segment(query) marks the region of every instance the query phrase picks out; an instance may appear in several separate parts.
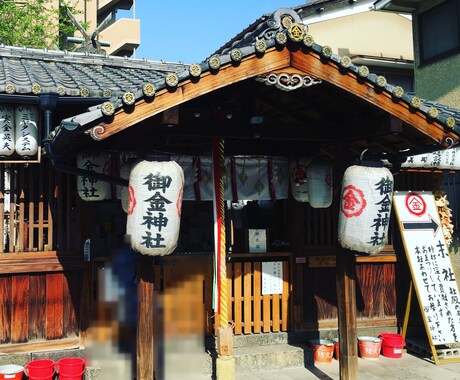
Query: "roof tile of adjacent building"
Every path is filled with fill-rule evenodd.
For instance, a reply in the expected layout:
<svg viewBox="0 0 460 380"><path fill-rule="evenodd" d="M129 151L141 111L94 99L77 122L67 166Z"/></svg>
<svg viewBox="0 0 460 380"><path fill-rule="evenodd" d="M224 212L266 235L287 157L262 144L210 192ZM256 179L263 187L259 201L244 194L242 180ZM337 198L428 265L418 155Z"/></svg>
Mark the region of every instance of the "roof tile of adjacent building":
<svg viewBox="0 0 460 380"><path fill-rule="evenodd" d="M329 47L316 44L312 36L307 34L299 41L293 40L288 34L289 24L302 24L299 16L293 9L285 8L264 16L241 33L217 53L199 64L187 65L180 63L140 60L82 53L71 53L63 51L50 51L0 46L0 93L37 95L44 92L56 92L63 96L87 96L105 98L106 102L91 110L90 114L74 116L71 121L81 120L83 126L123 106L127 100L136 102L158 90L177 86L180 82L193 79L207 71L217 71L222 64L233 63L255 54L262 55L265 50L272 47L284 48L288 45L308 51L313 51L324 59L334 62L338 70L346 70L355 74L357 81L367 82L424 113L429 117L437 120L460 134L460 111L419 99L405 92L402 88L387 83L385 78L369 72L367 67L354 65L350 59L333 54ZM286 17L291 20L286 25Z"/></svg>

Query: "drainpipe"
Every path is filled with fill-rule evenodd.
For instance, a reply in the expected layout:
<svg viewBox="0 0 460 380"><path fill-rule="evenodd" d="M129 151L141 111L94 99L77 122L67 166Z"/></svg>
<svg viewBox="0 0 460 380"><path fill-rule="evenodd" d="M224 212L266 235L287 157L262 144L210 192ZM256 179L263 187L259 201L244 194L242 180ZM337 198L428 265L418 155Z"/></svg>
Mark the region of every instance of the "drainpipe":
<svg viewBox="0 0 460 380"><path fill-rule="evenodd" d="M44 93L38 95L39 99L39 104L41 108L44 112L44 134L42 138L44 140L48 138L51 132L52 120L53 111L56 107L59 96L59 93Z"/></svg>

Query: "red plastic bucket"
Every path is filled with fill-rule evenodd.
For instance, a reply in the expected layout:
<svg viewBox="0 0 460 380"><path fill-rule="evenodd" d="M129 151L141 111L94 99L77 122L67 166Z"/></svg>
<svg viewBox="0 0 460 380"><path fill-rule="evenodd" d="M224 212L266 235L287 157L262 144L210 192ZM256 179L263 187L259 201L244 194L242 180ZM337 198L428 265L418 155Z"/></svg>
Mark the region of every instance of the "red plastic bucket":
<svg viewBox="0 0 460 380"><path fill-rule="evenodd" d="M381 347L381 338L371 337L358 337L359 347L359 353L361 358L366 359L378 359L380 355Z"/></svg>
<svg viewBox="0 0 460 380"><path fill-rule="evenodd" d="M317 362L329 363L332 361L334 349L334 344L331 340L319 339L310 341L310 346L312 347L314 354L314 361Z"/></svg>
<svg viewBox="0 0 460 380"><path fill-rule="evenodd" d="M38 360L34 360L25 365L24 371L30 380L52 380L54 372L54 366L55 364L53 360L47 359L40 359Z"/></svg>
<svg viewBox="0 0 460 380"><path fill-rule="evenodd" d="M334 355L336 360L339 360L340 355L340 351L339 340L338 338L334 338L333 340L334 344Z"/></svg>
<svg viewBox="0 0 460 380"><path fill-rule="evenodd" d="M64 358L60 359L56 365L56 369L59 374L59 380L81 380L83 375L85 371L85 360L81 358Z"/></svg>
<svg viewBox="0 0 460 380"><path fill-rule="evenodd" d="M24 367L19 365L11 364L7 364L9 365L1 365L0 368L0 380L22 380L24 371Z"/></svg>
<svg viewBox="0 0 460 380"><path fill-rule="evenodd" d="M406 343L404 339L401 335L397 334L389 333L383 333L379 335L382 339L382 354L387 357L394 358L402 358L403 349Z"/></svg>

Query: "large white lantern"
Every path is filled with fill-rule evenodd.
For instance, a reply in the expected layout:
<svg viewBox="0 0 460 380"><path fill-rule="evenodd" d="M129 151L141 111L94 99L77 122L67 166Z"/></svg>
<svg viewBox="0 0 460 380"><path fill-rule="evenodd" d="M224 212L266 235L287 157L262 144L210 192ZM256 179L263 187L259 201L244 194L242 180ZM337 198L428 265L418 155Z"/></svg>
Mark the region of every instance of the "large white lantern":
<svg viewBox="0 0 460 380"><path fill-rule="evenodd" d="M9 156L13 154L15 149L14 130L14 110L12 107L2 104L0 107L0 156Z"/></svg>
<svg viewBox="0 0 460 380"><path fill-rule="evenodd" d="M344 174L341 195L341 206L339 214L338 231L338 239L342 247L364 253L375 254L381 251L386 243L392 203L393 183L393 177L390 171L383 167L372 167L355 165L348 168Z"/></svg>
<svg viewBox="0 0 460 380"><path fill-rule="evenodd" d="M16 126L15 131L15 149L18 154L22 156L34 156L38 150L38 124L39 116L38 109L36 106L26 105L17 107L15 111L15 122Z"/></svg>
<svg viewBox="0 0 460 380"><path fill-rule="evenodd" d="M127 233L130 237L132 248L143 254L153 256L161 256L170 254L176 248L179 234L182 201L184 184L184 174L182 168L174 161L161 162L143 161L134 166L129 176L129 194L127 224Z"/></svg>
<svg viewBox="0 0 460 380"><path fill-rule="evenodd" d="M111 195L111 185L107 182L96 179L89 174L86 176L77 176L77 188L80 198L86 201L99 201L109 199ZM77 161L77 167L84 170L91 171L102 174L109 174L110 162L110 155L106 152L83 152L78 154Z"/></svg>
<svg viewBox="0 0 460 380"><path fill-rule="evenodd" d="M330 163L323 161L314 161L307 168L306 176L307 184L308 200L312 208L326 208L330 206L332 202L332 166Z"/></svg>
<svg viewBox="0 0 460 380"><path fill-rule="evenodd" d="M307 175L307 166L311 163L312 159L303 157L301 158L297 158L291 159L289 164L290 182L291 192L294 199L299 202L308 202L309 198L308 198Z"/></svg>

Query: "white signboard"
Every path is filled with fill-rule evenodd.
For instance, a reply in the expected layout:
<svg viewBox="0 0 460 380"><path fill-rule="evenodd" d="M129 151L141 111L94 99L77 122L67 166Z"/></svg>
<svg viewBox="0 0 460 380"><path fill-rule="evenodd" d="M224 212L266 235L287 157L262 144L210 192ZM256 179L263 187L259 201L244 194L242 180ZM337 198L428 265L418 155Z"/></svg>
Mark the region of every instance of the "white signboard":
<svg viewBox="0 0 460 380"><path fill-rule="evenodd" d="M394 192L394 205L407 257L428 335L432 345L437 345L460 342L460 299L458 287L452 267L447 246L442 232L440 220L434 197L431 193L401 192Z"/></svg>
<svg viewBox="0 0 460 380"><path fill-rule="evenodd" d="M250 229L248 230L249 246L249 252L252 253L258 253L267 252L267 239L266 230L264 229Z"/></svg>
<svg viewBox="0 0 460 380"><path fill-rule="evenodd" d="M262 262L262 295L277 294L282 294L283 276L283 269L282 262L279 261L275 262Z"/></svg>

